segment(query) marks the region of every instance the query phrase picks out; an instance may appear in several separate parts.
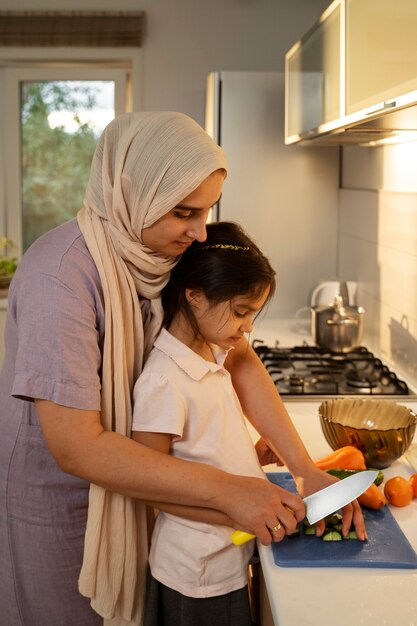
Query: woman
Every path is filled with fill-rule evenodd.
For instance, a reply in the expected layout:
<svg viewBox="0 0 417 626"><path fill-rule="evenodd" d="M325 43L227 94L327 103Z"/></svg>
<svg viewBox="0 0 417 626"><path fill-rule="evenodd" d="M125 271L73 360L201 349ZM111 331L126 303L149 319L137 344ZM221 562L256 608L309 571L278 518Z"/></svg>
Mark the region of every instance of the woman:
<svg viewBox="0 0 417 626"><path fill-rule="evenodd" d="M207 466L179 461L130 440L132 388L163 320L159 295L180 255L193 240L205 240L205 223L211 207L220 196L227 163L223 152L192 119L177 113L138 113L119 116L105 130L96 148L83 208L75 219L40 238L24 256L10 288L5 343L5 359L0 386L1 470L0 533L0 621L10 626L96 626L104 621L115 624L140 623L146 561L146 532L141 505L135 515L135 499L162 504L167 503L210 508L222 512L228 525L251 531L266 545L271 542L270 528L283 524L274 539L281 539L290 514L284 505L288 505L300 516L305 512L301 500L261 479L232 476ZM298 479L303 479L303 493L308 494L332 481L315 468L293 427L278 394L251 348L236 348L228 366L245 412ZM353 507L346 508L345 523L350 526ZM357 526L363 525L359 509L355 511ZM273 438L279 420L280 442Z"/></svg>

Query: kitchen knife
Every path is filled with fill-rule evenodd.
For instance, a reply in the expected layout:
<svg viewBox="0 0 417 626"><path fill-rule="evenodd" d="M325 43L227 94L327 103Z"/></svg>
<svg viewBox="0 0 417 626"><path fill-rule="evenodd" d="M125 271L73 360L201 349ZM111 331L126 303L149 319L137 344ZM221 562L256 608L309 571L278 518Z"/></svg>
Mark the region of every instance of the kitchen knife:
<svg viewBox="0 0 417 626"><path fill-rule="evenodd" d="M373 483L379 472L372 470L359 471L359 472L325 488L303 499L306 509L306 516L309 523L313 524L327 516L342 508L363 493ZM254 535L240 530L235 530L232 535L232 542L236 545L240 545L255 537Z"/></svg>

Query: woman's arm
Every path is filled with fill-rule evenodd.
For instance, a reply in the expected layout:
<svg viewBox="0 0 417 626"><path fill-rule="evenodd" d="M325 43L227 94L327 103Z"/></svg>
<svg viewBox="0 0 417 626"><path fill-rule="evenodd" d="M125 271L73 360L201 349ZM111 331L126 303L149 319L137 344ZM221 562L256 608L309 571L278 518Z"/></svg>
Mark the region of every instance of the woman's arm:
<svg viewBox="0 0 417 626"><path fill-rule="evenodd" d="M110 490L156 504L164 502L219 511L230 519L234 527L256 534L264 545L271 544L271 535L268 529L276 524L279 518L289 532L295 529L296 521L286 507L293 509L299 522L305 516L305 508L300 498L260 478L238 476L227 473L207 465L181 460L138 443L115 432L104 431L101 425L99 412L82 410L65 407L46 400L36 400L36 408L42 430L51 452L61 469Z"/></svg>
<svg viewBox="0 0 417 626"><path fill-rule="evenodd" d="M326 473L318 470L308 453L290 417L271 377L251 346L245 341L241 341L235 349L229 353L225 364L231 375L233 383L246 416L271 449L285 464L293 476L300 494L308 495L334 482L333 478ZM343 513L343 532L347 533L353 520L357 534L360 539L366 538L366 532L361 509L358 503L355 501L345 507ZM324 530L324 521L317 523L317 534L322 534Z"/></svg>
<svg viewBox="0 0 417 626"><path fill-rule="evenodd" d="M146 504L165 512L195 521L211 524L216 524L234 527L232 520L222 513L209 508L199 507L185 506L177 504L170 504L162 502L155 502L147 501ZM138 443L142 444L165 454L169 454L170 450L172 435L165 433L156 433L152 432L132 431L132 439Z"/></svg>

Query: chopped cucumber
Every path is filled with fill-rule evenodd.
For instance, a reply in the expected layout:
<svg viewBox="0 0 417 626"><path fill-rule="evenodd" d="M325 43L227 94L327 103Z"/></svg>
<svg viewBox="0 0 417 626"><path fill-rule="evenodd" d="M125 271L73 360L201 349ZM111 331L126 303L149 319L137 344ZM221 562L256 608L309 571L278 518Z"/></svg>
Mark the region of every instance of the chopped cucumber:
<svg viewBox="0 0 417 626"><path fill-rule="evenodd" d="M348 534L347 535L342 538L344 539L358 539L357 536L356 532L354 530L350 530Z"/></svg>
<svg viewBox="0 0 417 626"><path fill-rule="evenodd" d="M334 526L338 524L342 521L342 515L338 513L335 513L325 518L325 522L326 526Z"/></svg>
<svg viewBox="0 0 417 626"><path fill-rule="evenodd" d="M338 541L342 540L342 536L341 533L335 530L328 530L323 534L322 539L324 541Z"/></svg>
<svg viewBox="0 0 417 626"><path fill-rule="evenodd" d="M325 518L325 531L321 538L324 541L339 541L343 539L348 539L357 540L357 536L353 526L345 537L342 534L342 516L339 512L333 513L335 514L330 515ZM304 519L302 524L298 526L295 532L288 536L288 538L295 538L303 534L307 536L316 536L316 530L315 525L310 524L307 519Z"/></svg>

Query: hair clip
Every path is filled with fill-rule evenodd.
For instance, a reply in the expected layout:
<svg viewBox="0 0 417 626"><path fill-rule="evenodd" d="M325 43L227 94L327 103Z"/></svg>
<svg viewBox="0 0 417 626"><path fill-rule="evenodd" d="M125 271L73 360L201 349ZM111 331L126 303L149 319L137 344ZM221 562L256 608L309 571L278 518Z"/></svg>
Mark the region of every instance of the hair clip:
<svg viewBox="0 0 417 626"><path fill-rule="evenodd" d="M216 244L213 244L199 247L198 249L202 250L215 249L236 250L242 251L246 251L250 250L250 246L242 246L230 244L225 244L220 243Z"/></svg>

